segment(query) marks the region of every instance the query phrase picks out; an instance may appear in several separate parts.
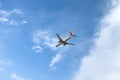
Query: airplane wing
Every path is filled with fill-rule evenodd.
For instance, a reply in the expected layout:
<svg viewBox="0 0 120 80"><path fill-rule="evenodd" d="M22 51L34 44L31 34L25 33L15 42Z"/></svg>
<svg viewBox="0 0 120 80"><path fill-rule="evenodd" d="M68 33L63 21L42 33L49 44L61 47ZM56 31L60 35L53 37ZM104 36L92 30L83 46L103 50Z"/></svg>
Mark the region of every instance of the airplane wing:
<svg viewBox="0 0 120 80"><path fill-rule="evenodd" d="M62 44L60 43L55 46L57 47L61 45Z"/></svg>
<svg viewBox="0 0 120 80"><path fill-rule="evenodd" d="M67 42L66 44L69 45L74 45L76 44L70 43Z"/></svg>
<svg viewBox="0 0 120 80"><path fill-rule="evenodd" d="M58 37L59 41L63 41L61 37L60 37L58 33L56 33L57 37Z"/></svg>

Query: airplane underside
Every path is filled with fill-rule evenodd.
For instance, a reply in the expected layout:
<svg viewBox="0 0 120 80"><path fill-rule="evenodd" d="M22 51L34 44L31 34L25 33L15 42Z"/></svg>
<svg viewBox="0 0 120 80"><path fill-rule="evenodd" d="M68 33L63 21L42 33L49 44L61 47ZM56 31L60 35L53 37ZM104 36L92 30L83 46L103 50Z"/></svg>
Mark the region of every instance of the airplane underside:
<svg viewBox="0 0 120 80"><path fill-rule="evenodd" d="M64 39L61 38L57 32L56 34L59 40L57 45L55 46L57 47L61 45L65 46L66 45L75 45L75 44L67 42L68 40L75 36L74 34L70 32L70 35Z"/></svg>

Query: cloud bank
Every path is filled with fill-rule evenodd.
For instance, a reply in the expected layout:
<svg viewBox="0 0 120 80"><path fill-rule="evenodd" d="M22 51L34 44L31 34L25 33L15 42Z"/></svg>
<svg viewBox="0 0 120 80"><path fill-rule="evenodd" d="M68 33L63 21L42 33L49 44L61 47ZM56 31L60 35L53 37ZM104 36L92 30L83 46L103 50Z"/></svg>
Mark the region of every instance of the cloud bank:
<svg viewBox="0 0 120 80"><path fill-rule="evenodd" d="M41 46L37 45L35 47L34 45L32 49L35 50L36 53L40 53L44 50L43 49Z"/></svg>
<svg viewBox="0 0 120 80"><path fill-rule="evenodd" d="M112 6L108 13L106 13L106 14L100 22L100 31L96 33L97 35L97 36L94 40L95 44L93 48L90 51L89 55L83 58L83 59L79 68L79 70L75 75L73 79L74 80L120 80L120 49L120 0L112 0Z"/></svg>
<svg viewBox="0 0 120 80"><path fill-rule="evenodd" d="M61 54L56 54L56 56L52 58L52 60L49 66L50 68L54 68L54 65L60 61L62 57Z"/></svg>
<svg viewBox="0 0 120 80"><path fill-rule="evenodd" d="M26 79L21 76L18 76L18 75L14 73L9 76L14 80L24 80Z"/></svg>
<svg viewBox="0 0 120 80"><path fill-rule="evenodd" d="M32 49L36 51L34 52L38 52L41 53L44 49L42 48L47 47L51 49L55 49L55 44L57 43L57 39L51 36L50 33L51 32L45 31L35 31L33 34L33 35L32 39L35 45L34 45Z"/></svg>
<svg viewBox="0 0 120 80"><path fill-rule="evenodd" d="M22 21L19 20L18 17L20 17L24 15L24 12L21 9L13 9L14 10L8 11L8 10L3 10L3 9L0 9L0 23L2 23L2 24L9 24L9 25L18 25L18 24L24 24L28 22L24 20ZM16 19L15 18L13 18L13 16L16 17ZM16 20L17 19L17 20Z"/></svg>
<svg viewBox="0 0 120 80"><path fill-rule="evenodd" d="M13 62L9 60L4 60L6 59L2 60L1 58L0 63L0 72L2 72L6 71L5 68L11 66L12 66Z"/></svg>

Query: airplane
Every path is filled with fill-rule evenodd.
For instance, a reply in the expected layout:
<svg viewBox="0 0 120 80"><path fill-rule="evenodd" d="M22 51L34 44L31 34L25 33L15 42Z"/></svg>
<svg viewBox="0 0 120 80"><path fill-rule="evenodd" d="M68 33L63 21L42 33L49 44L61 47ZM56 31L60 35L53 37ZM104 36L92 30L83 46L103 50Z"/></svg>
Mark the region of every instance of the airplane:
<svg viewBox="0 0 120 80"><path fill-rule="evenodd" d="M67 42L67 41L73 37L77 36L73 34L75 33L71 32L70 31L70 35L63 40L57 32L56 34L59 40L57 45L55 46L57 47L63 44L63 46L68 45L75 45L75 44Z"/></svg>

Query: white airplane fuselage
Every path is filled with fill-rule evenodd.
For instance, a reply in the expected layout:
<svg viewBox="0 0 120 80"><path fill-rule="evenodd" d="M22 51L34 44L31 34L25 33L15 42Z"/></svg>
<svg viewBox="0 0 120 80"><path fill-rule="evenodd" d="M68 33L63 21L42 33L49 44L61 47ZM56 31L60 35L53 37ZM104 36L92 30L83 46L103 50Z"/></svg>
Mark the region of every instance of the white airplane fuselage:
<svg viewBox="0 0 120 80"><path fill-rule="evenodd" d="M59 40L57 45L55 46L57 47L63 44L64 47L67 43L67 41L64 41L67 39L63 40Z"/></svg>

